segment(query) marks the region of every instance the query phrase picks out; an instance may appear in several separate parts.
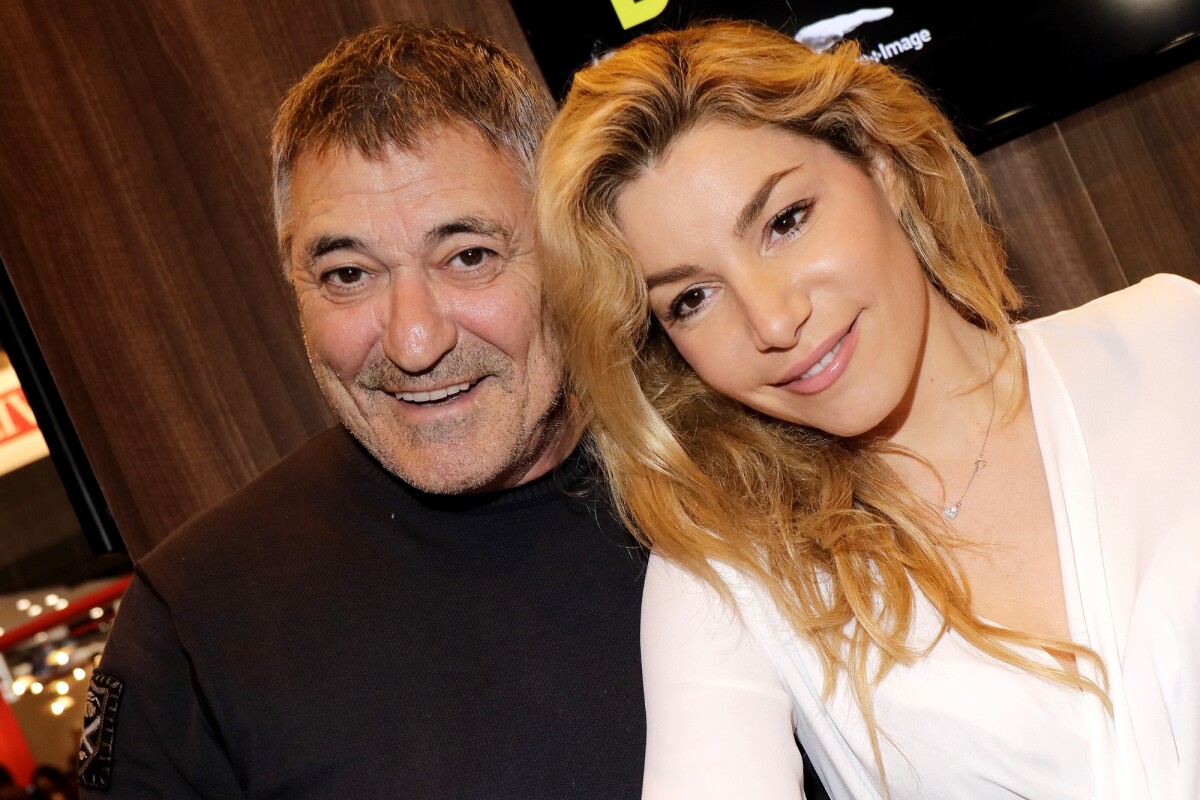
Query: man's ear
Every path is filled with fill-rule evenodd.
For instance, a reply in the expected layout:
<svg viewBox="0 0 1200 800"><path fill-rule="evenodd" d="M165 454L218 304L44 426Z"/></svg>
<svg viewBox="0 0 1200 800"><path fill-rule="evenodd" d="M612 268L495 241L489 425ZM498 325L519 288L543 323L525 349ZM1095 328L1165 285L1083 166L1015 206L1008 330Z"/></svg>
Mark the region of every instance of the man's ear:
<svg viewBox="0 0 1200 800"><path fill-rule="evenodd" d="M901 206L901 194L898 178L892 160L883 154L877 153L871 157L870 173L883 192L896 216L899 217Z"/></svg>

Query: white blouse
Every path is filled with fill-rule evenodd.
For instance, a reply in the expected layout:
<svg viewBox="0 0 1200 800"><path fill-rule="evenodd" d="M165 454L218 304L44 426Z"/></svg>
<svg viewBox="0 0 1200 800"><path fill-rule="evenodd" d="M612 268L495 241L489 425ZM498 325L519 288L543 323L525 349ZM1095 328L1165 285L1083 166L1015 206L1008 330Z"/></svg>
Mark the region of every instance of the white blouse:
<svg viewBox="0 0 1200 800"><path fill-rule="evenodd" d="M1071 637L1099 653L1108 670L1111 716L1095 696L1048 682L982 654L954 634L947 634L917 664L894 668L876 689L874 703L891 798L1195 800L1200 797L1200 286L1176 276L1160 275L1071 311L1019 326L1028 366L1030 396L1056 523ZM733 589L742 618L733 615L706 585L661 559L652 558L643 601L642 640L648 723L648 745L643 798L790 800L803 797L800 759L792 738L799 738L832 797L847 800L883 797L861 712L843 681L823 700L821 666L814 650L795 637L761 587L722 565L716 565ZM921 598L910 640L927 644L941 627L935 610ZM1049 654L1032 647L1029 654L1055 666Z"/></svg>

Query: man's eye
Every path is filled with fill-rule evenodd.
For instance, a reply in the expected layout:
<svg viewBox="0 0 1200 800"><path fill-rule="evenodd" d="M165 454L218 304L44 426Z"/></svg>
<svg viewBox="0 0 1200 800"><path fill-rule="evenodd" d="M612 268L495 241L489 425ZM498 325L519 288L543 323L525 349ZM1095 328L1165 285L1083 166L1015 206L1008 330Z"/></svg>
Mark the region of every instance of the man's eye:
<svg viewBox="0 0 1200 800"><path fill-rule="evenodd" d="M346 286L358 283L364 279L366 275L365 271L358 267L348 266L344 266L328 270L321 274L321 282L325 284L332 284L338 286Z"/></svg>
<svg viewBox="0 0 1200 800"><path fill-rule="evenodd" d="M472 247L461 251L451 258L450 265L453 266L471 269L481 266L491 257L495 255L495 251L482 247Z"/></svg>

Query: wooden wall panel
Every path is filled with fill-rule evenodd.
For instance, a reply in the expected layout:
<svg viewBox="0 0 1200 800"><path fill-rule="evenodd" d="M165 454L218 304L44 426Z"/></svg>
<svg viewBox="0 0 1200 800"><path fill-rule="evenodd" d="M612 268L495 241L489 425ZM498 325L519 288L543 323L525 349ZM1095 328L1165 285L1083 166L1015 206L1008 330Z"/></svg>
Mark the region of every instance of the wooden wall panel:
<svg viewBox="0 0 1200 800"><path fill-rule="evenodd" d="M1064 142L1071 151L1082 181L1087 185L1097 213L1126 275L1132 282L1158 272L1188 271L1191 277L1200 279L1200 158L1200 61L1109 103L1082 112L1060 124Z"/></svg>
<svg viewBox="0 0 1200 800"><path fill-rule="evenodd" d="M1071 307L1128 285L1103 228L1056 127L1050 126L983 155L982 160L992 180L1003 212L1014 279L1030 303L1025 312L1031 319L1064 307Z"/></svg>
<svg viewBox="0 0 1200 800"><path fill-rule="evenodd" d="M983 155L982 159L995 185L1008 230L1015 279L1031 295L1030 317L1065 309L1158 272L1175 272L1200 281L1200 85L1200 62L1195 62Z"/></svg>
<svg viewBox="0 0 1200 800"><path fill-rule="evenodd" d="M7 0L0 9L0 252L124 538L135 558L192 514L234 490L332 420L309 374L289 290L279 275L269 214L268 136L272 115L282 95L337 39L375 23L406 17L438 18L492 34L533 63L526 43L508 3L339 0L314 4L305 0L107 0Z"/></svg>
<svg viewBox="0 0 1200 800"><path fill-rule="evenodd" d="M272 113L285 90L337 39L374 23L407 16L438 18L492 34L533 65L533 58L507 1L431 0L6 0L0 14L0 250L123 535L136 558L190 515L237 488L331 420L306 365L290 293L278 274L269 214L267 142ZM1033 297L1032 315L1069 307L1165 268L1200 279L1196 222L1200 217L1197 130L1200 65L1192 65L984 155L1007 218L1017 279Z"/></svg>

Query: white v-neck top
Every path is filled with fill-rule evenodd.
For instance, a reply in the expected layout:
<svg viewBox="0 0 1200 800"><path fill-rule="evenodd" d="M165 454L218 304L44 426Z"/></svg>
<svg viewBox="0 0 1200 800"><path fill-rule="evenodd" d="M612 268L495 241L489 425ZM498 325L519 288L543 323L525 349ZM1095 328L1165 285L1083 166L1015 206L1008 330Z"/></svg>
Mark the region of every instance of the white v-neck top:
<svg viewBox="0 0 1200 800"><path fill-rule="evenodd" d="M944 635L927 656L911 666L894 668L876 689L875 710L892 799L1198 800L1200 796L1200 285L1164 274L1071 311L1019 326L1027 362L1030 396L1054 511L1071 636L1099 653L1108 671L1111 716L1094 695L1061 687L982 654L954 634ZM722 565L716 565L733 589L742 618L733 615L706 585L661 559L652 558L643 601L642 640L649 732L643 798L790 800L803 797L800 759L792 738L798 736L832 797L847 800L883 797L862 714L844 682L823 700L821 667L815 651L795 636L760 586ZM911 641L929 643L941 626L935 610L920 597ZM1056 665L1046 652L1031 647L1030 655Z"/></svg>

